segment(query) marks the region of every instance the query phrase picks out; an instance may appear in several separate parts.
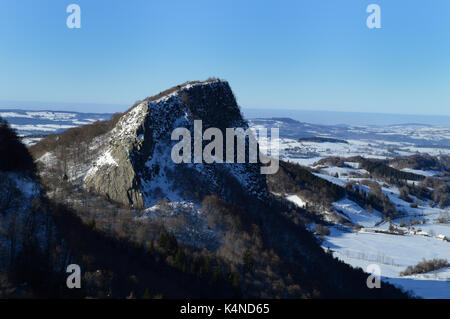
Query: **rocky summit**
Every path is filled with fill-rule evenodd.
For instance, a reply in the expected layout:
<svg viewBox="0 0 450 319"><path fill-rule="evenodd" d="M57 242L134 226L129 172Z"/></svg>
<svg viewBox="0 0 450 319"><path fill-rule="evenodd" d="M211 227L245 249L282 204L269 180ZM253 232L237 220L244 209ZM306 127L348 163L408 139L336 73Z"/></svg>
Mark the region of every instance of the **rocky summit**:
<svg viewBox="0 0 450 319"><path fill-rule="evenodd" d="M215 127L225 131L225 128L248 128L248 124L244 121L233 93L227 81L212 80L203 82L192 82L172 88L154 97L144 99L123 114L112 129L104 135L93 140L90 147L97 155L90 165L85 166L84 178L79 181L89 192L103 196L114 202L137 209L145 209L164 197L170 200L214 193L229 196L230 189L225 188L226 183L237 183L250 194L261 196L266 192L264 178L259 175L259 164L190 164L186 163L174 164L171 158L171 148L177 142L171 140L171 132L178 127L186 128L192 131L194 120L202 120L204 130L210 127Z"/></svg>

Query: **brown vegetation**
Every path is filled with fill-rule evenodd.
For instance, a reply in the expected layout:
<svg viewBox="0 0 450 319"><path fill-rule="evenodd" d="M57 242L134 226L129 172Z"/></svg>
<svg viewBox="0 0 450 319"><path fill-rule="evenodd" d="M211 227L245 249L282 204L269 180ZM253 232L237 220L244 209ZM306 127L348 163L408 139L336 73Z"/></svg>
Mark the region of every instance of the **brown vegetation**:
<svg viewBox="0 0 450 319"><path fill-rule="evenodd" d="M407 276L415 274L421 274L426 273L444 268L450 267L450 263L445 259L438 259L426 260L424 259L423 261L414 266L408 266L404 271L399 274L402 276Z"/></svg>

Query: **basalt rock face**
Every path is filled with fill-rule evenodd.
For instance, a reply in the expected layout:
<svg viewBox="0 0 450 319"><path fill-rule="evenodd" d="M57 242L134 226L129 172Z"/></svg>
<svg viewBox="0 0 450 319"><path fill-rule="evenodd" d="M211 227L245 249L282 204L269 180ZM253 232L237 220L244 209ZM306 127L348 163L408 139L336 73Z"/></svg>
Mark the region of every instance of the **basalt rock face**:
<svg viewBox="0 0 450 319"><path fill-rule="evenodd" d="M193 197L199 198L203 195L215 193L232 200L244 192L263 197L267 192L264 178L260 174L260 164L192 164L188 163L176 164L172 161L171 152L173 145L179 141L171 141L172 131L176 128L186 128L193 132L194 120L202 120L203 130L213 126L221 129L225 137L225 128L249 128L243 118L229 84L225 81L215 80L213 81L192 83L177 87L156 98L149 98L137 104L122 116L112 131L108 133L100 154L86 174L84 180L84 187L91 192L105 197L120 204L138 209L149 207L162 198L173 200L183 200Z"/></svg>

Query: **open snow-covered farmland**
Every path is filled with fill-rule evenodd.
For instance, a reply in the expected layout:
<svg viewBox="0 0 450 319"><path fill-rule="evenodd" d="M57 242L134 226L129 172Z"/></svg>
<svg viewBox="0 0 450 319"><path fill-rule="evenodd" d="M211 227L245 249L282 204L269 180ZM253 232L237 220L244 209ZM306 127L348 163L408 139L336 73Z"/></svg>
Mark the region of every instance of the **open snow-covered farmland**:
<svg viewBox="0 0 450 319"><path fill-rule="evenodd" d="M382 279L386 280L403 288L403 289L410 290L416 295L423 298L450 298L450 268L444 269L434 272L420 275L406 276L404 277L400 276L400 272L404 271L407 266L415 265L425 259L429 260L435 258L445 259L450 260L450 243L434 238L415 235L396 235L381 233L376 233L372 231L345 232L336 228L331 228L331 235L326 237L323 246L332 249L334 256L355 267L359 267L366 271L368 265L372 264L376 264L380 266Z"/></svg>

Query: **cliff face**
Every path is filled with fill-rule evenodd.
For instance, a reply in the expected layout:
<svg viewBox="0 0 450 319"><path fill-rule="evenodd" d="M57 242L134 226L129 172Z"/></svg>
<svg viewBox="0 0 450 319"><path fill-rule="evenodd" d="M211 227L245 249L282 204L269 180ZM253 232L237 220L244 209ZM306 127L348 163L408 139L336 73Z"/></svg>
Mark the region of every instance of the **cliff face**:
<svg viewBox="0 0 450 319"><path fill-rule="evenodd" d="M87 172L84 179L84 187L91 192L105 197L115 202L138 209L148 207L159 199L182 200L203 194L215 193L223 195L234 196L225 184L236 183L245 191L261 196L266 192L263 178L259 173L259 164L174 164L171 158L171 150L176 141L171 140L172 131L180 126L193 132L194 120L202 120L203 130L214 126L225 132L225 128L249 128L243 119L229 84L224 81L215 80L213 81L193 83L177 87L156 98L150 98L142 101L123 115L107 137L103 147L93 164Z"/></svg>

